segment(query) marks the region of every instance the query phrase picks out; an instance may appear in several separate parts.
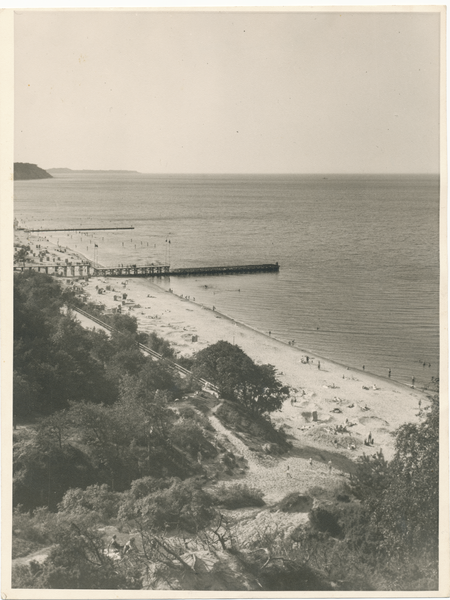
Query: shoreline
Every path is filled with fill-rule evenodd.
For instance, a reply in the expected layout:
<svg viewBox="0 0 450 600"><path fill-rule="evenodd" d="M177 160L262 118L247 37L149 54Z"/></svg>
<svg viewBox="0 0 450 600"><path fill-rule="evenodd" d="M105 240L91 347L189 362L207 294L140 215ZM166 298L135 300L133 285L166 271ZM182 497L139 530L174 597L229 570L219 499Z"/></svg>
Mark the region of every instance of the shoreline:
<svg viewBox="0 0 450 600"><path fill-rule="evenodd" d="M90 300L104 305L109 310L118 309L117 295L127 294L126 304L122 308L122 313L137 317L139 330L148 333L154 332L172 345L177 355L190 355L220 340L237 344L258 364L273 364L281 382L293 390L291 403L285 402L281 410L270 416L276 427L283 426L296 446L333 450L353 460L364 453L382 450L388 460L393 456L394 440L391 433L404 423L417 421L420 404L427 405L427 392L386 378L342 364L304 349L298 345L292 346L224 313L169 291L150 278L106 278L98 277L89 279L82 288ZM40 240L38 244L55 254L59 252L53 242ZM375 445L368 447L364 442L370 432L375 439ZM82 254L66 247L65 257ZM302 362L302 355L309 355L309 362ZM95 286L104 288L105 293L99 294ZM312 412L318 413L317 421L312 420ZM67 279L57 277L63 283ZM339 431L345 427L345 435Z"/></svg>
<svg viewBox="0 0 450 600"><path fill-rule="evenodd" d="M271 340L279 344L284 348L289 348L300 353L308 355L314 359L330 363L338 367L360 375L366 374L382 383L389 383L398 386L402 391L414 390L426 394L427 388L412 387L397 380L379 375L367 370L367 371L346 365L346 364L319 354L311 350L305 349L297 345L290 346L285 342L258 329L223 312L212 309L205 305L188 298L179 296L178 294L169 291L157 283L151 278L139 277L141 278L130 278L154 287L162 293L167 294L179 300L193 305L220 317L237 326L264 337L264 339ZM101 276L96 278L90 278L101 280Z"/></svg>
<svg viewBox="0 0 450 600"><path fill-rule="evenodd" d="M182 299L214 313L241 327L272 340L292 349L308 355L314 359L318 359L350 371L361 375L366 374L385 383L390 382L397 385L404 390L414 389L420 392L426 393L426 388L412 387L405 384L394 379L381 376L370 371L355 368L333 359L328 358L313 351L305 349L295 345L291 346L285 342L260 330L217 310L213 311L209 308L188 299ZM156 284L153 284L164 292L171 293ZM181 300L182 298L175 294L172 294Z"/></svg>
<svg viewBox="0 0 450 600"><path fill-rule="evenodd" d="M428 402L425 392L369 373L355 370L311 353L309 364L301 363L302 349L290 346L279 340L186 298L182 298L145 279L129 279L125 286L119 279L107 278L112 290L97 299L108 308L118 305L112 298L119 288L126 289L127 301L132 299L138 306L128 308L127 313L137 318L139 330L149 333L153 331L171 343L178 355L190 355L220 340L237 343L257 364L272 364L276 368L278 378L292 389L296 402L291 404L287 401L280 412L272 413L271 419L278 426L283 426L293 438L293 443L335 451L353 459L367 452L382 450L387 458L393 457L393 441L391 433L404 423L417 421L419 401L425 406ZM106 279L95 278L84 288L94 297L96 285L105 284ZM335 433L336 426L344 426L347 422L351 424L343 437ZM363 442L370 432L375 439L375 446L366 447ZM317 411L319 416L315 424L311 419L312 411Z"/></svg>
<svg viewBox="0 0 450 600"><path fill-rule="evenodd" d="M308 355L314 359L327 362L341 368L360 375L366 374L382 383L389 383L397 386L404 391L412 389L426 394L428 389L417 387L413 388L409 385L387 377L347 365L343 362L321 355L312 350L303 348L298 345L289 346L286 342L271 335L261 330L220 311L211 309L203 304L169 291L155 281L154 278L148 277L134 278L130 277L130 279L144 283L149 286L153 286L162 293L167 293L180 301L187 302L204 310L210 311L213 314L249 331L264 337L265 339L272 340L284 347ZM45 243L56 251L60 248L64 248L66 252L86 262L93 263L93 260L84 254L68 246L60 245L45 238ZM15 234L22 234L26 236L30 233L25 229L15 230ZM97 277L90 277L89 280L102 280L101 276ZM31 232L31 235L40 236L41 232ZM100 267L103 266L99 263L95 263Z"/></svg>

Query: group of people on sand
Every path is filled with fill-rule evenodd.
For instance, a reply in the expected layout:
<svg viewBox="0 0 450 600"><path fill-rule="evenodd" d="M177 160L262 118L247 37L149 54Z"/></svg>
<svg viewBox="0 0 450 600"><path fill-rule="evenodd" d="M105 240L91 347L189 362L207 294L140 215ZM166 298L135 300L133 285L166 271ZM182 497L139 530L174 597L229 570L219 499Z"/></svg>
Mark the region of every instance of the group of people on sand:
<svg viewBox="0 0 450 600"><path fill-rule="evenodd" d="M126 543L125 545L120 544L117 540L116 535L113 535L110 542L108 546L108 551L111 551L123 557L136 549L135 542L135 538L131 537Z"/></svg>

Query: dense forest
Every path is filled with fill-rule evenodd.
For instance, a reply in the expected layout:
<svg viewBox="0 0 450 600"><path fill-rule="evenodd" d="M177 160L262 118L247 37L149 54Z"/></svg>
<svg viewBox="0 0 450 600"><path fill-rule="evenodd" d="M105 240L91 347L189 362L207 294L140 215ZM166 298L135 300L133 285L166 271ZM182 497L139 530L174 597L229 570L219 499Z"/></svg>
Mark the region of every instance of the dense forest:
<svg viewBox="0 0 450 600"><path fill-rule="evenodd" d="M40 548L48 547L47 560L14 566L13 587L35 588L254 590L433 590L438 588L438 472L439 426L438 381L430 385L429 406L421 406L419 423L402 425L396 433L395 458L388 463L381 453L359 459L355 474L335 488L309 491L316 500L310 510L308 523L281 537L262 532L243 544L238 535L233 510L248 507L264 509L263 494L245 485L245 461L225 448L210 421L211 412L226 406L238 421L245 414L254 428L255 441L273 441L281 453L289 449L285 434L271 426L269 413L280 409L289 392L270 365L257 365L238 347L221 341L182 362L193 374L184 378L165 361L156 361L140 352L138 343L146 344L170 360L176 359L170 344L157 336L138 333L136 318L117 314L101 316L114 328L111 334L83 328L73 317L71 308L83 305L75 294L48 275L29 272L14 275L14 492L13 558L25 556ZM119 538L134 536L135 551L127 555L111 552L108 537L114 530ZM211 571L198 571L186 557L191 554L217 561ZM218 387L220 399L200 391L197 377L205 377ZM292 493L270 510L293 511L300 495ZM99 317L102 307L86 304L83 309Z"/></svg>

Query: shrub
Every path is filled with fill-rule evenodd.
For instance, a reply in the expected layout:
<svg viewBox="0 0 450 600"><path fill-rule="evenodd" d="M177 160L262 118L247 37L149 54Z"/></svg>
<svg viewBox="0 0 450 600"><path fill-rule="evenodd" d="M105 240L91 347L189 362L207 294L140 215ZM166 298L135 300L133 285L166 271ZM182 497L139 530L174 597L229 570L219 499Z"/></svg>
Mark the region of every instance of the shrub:
<svg viewBox="0 0 450 600"><path fill-rule="evenodd" d="M77 488L68 490L61 501L58 506L59 511L79 515L91 512L95 512L99 521L106 522L117 516L118 506L118 502L121 496L119 493L110 491L109 486L105 484L101 485L96 484L88 487L84 490Z"/></svg>
<svg viewBox="0 0 450 600"><path fill-rule="evenodd" d="M342 535L342 529L339 523L339 517L335 510L321 506L312 509L309 514L310 523L314 529L320 532L327 533L334 537L338 537Z"/></svg>
<svg viewBox="0 0 450 600"><path fill-rule="evenodd" d="M336 501L343 502L348 502L351 498L353 496L352 491L349 485L346 481L343 481L326 488L319 486L313 486L307 490L307 494L312 497L323 502L332 502Z"/></svg>
<svg viewBox="0 0 450 600"><path fill-rule="evenodd" d="M146 344L152 349L160 354L164 357L170 359L174 359L175 355L175 352L168 341L158 336L155 332L151 332L151 333L147 335L147 340Z"/></svg>
<svg viewBox="0 0 450 600"><path fill-rule="evenodd" d="M179 408L179 414L181 418L187 420L191 420L197 424L205 430L214 431L214 429L211 424L208 418L201 413L188 406Z"/></svg>
<svg viewBox="0 0 450 600"><path fill-rule="evenodd" d="M245 484L234 484L236 485L228 486L222 485L214 494L214 503L219 506L229 509L235 509L249 507L260 507L265 505L263 498L263 493L258 489L249 487Z"/></svg>
<svg viewBox="0 0 450 600"><path fill-rule="evenodd" d="M233 402L224 401L219 407L215 413L223 425L230 429L246 434L261 444L269 442L275 443L279 445L283 452L288 450L292 445L287 441L284 431L277 430L271 422L269 417L266 418L259 415L252 415L244 408Z"/></svg>
<svg viewBox="0 0 450 600"><path fill-rule="evenodd" d="M120 506L119 517L124 520L137 519L143 524L145 528L160 531L177 528L191 532L197 532L209 524L216 514L213 504L213 499L209 494L202 490L198 482L190 480L182 482L174 482L170 488L153 493L136 501Z"/></svg>
<svg viewBox="0 0 450 600"><path fill-rule="evenodd" d="M194 361L191 357L185 356L180 356L176 359L176 363L188 370L191 370L194 363Z"/></svg>
<svg viewBox="0 0 450 600"><path fill-rule="evenodd" d="M187 420L181 420L174 424L171 430L170 437L172 443L187 452L192 458L196 458L200 451L202 455L215 456L217 452L212 444L206 439L202 427L196 422L191 419Z"/></svg>
<svg viewBox="0 0 450 600"><path fill-rule="evenodd" d="M38 508L32 513L22 511L22 507L19 506L14 509L12 526L13 530L12 543L12 559L25 556L53 542L55 538L55 530L57 522L57 515L51 512L46 508Z"/></svg>
<svg viewBox="0 0 450 600"><path fill-rule="evenodd" d="M134 499L139 499L161 490L170 488L172 484L181 481L177 478L171 478L165 479L148 476L132 481L130 492Z"/></svg>
<svg viewBox="0 0 450 600"><path fill-rule="evenodd" d="M311 508L313 503L313 499L307 495L303 495L298 492L292 492L283 498L277 507L283 512L308 512Z"/></svg>

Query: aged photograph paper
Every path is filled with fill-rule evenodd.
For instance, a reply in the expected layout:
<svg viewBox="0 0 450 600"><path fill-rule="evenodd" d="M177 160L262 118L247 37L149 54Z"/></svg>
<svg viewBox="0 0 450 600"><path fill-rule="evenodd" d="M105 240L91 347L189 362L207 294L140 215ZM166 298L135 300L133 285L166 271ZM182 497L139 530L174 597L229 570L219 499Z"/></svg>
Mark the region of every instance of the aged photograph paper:
<svg viewBox="0 0 450 600"><path fill-rule="evenodd" d="M2 181L5 237L2 248L2 598L369 597L442 597L448 595L448 421L445 7L334 8L19 10L0 13L9 62L3 59L3 122Z"/></svg>

